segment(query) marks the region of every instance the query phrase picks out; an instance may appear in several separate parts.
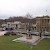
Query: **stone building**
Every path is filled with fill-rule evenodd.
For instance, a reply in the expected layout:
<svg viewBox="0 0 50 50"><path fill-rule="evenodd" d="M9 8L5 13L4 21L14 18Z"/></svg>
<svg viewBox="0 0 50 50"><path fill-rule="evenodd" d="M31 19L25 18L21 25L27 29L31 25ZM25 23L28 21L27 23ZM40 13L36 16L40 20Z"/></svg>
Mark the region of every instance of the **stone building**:
<svg viewBox="0 0 50 50"><path fill-rule="evenodd" d="M6 24L2 24L2 28L3 26L6 30L10 30L13 29L11 30L20 29L26 29L28 24L26 23L22 23L18 21L14 21L16 22L7 22Z"/></svg>
<svg viewBox="0 0 50 50"><path fill-rule="evenodd" d="M50 17L48 16L44 16L42 17L36 17L36 30L39 31L50 31Z"/></svg>

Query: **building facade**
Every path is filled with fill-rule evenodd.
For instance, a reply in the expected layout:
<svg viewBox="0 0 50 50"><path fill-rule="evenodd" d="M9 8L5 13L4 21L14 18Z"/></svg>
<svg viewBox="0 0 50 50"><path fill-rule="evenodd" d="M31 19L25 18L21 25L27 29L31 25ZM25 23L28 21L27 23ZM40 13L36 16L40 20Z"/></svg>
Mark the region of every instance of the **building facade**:
<svg viewBox="0 0 50 50"><path fill-rule="evenodd" d="M14 21L16 22L7 22L6 24L2 24L2 27L6 29L6 30L10 30L21 29L27 29L28 23L22 23L18 21Z"/></svg>
<svg viewBox="0 0 50 50"><path fill-rule="evenodd" d="M39 31L50 31L50 17L48 16L44 16L42 17L36 17L36 30Z"/></svg>

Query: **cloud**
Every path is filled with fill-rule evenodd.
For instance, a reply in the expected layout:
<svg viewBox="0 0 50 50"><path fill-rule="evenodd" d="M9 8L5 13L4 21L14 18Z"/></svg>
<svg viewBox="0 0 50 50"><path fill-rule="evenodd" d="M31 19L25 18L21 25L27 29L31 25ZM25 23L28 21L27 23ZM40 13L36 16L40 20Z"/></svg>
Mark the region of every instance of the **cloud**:
<svg viewBox="0 0 50 50"><path fill-rule="evenodd" d="M15 16L24 15L28 13L28 12L34 16L39 15L44 15L42 14L46 15L46 8L48 11L48 15L50 15L50 10L49 12L50 8L50 0L0 0L0 16L5 16L7 16L2 18L7 18L9 16ZM1 18L2 17L0 17L0 18Z"/></svg>

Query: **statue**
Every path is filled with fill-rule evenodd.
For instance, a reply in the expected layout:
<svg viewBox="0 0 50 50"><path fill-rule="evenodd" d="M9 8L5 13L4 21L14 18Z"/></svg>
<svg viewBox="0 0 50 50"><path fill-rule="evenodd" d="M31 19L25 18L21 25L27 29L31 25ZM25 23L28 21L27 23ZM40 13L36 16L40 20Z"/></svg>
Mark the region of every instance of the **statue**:
<svg viewBox="0 0 50 50"><path fill-rule="evenodd" d="M31 30L32 29L28 29L27 32L26 39L32 39Z"/></svg>

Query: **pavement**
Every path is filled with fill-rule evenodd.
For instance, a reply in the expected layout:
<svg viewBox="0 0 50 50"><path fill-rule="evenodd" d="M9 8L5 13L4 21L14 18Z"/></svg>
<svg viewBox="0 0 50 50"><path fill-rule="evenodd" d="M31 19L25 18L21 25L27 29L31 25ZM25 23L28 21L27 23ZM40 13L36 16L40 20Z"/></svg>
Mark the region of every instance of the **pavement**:
<svg viewBox="0 0 50 50"><path fill-rule="evenodd" d="M50 36L42 36L40 39L40 36L32 36L32 39L26 39L26 36L25 36L12 40L16 42L21 42L28 43L33 45L37 45L42 39L46 38L50 38Z"/></svg>
<svg viewBox="0 0 50 50"><path fill-rule="evenodd" d="M0 31L0 36L2 36L8 31Z"/></svg>
<svg viewBox="0 0 50 50"><path fill-rule="evenodd" d="M25 36L12 40L16 42L21 42L28 43L33 45L37 45L34 43L36 42L41 38L38 36L32 36L32 39L26 39L26 36Z"/></svg>

